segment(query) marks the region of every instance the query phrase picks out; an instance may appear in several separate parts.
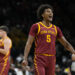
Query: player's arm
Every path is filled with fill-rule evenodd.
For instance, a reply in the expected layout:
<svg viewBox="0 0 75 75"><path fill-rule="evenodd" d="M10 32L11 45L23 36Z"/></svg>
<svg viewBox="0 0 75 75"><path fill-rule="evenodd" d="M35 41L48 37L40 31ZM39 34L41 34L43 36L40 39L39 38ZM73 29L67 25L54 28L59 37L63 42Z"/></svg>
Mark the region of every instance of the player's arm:
<svg viewBox="0 0 75 75"><path fill-rule="evenodd" d="M11 44L11 40L7 39L5 39L4 42L4 48L2 48L4 49L0 48L0 53L4 54L5 56L7 54L10 49Z"/></svg>
<svg viewBox="0 0 75 75"><path fill-rule="evenodd" d="M24 53L24 59L27 60L28 55L30 51L30 49L32 45L34 38L33 36L29 35L25 48Z"/></svg>
<svg viewBox="0 0 75 75"><path fill-rule="evenodd" d="M29 35L26 45L24 51L24 59L22 63L23 66L27 66L28 64L27 58L30 51L30 49L32 45L34 38L33 36Z"/></svg>
<svg viewBox="0 0 75 75"><path fill-rule="evenodd" d="M38 28L38 26L39 25L36 24L32 25L32 26L30 30L28 39L25 47L24 54L24 59L22 63L25 67L26 66L28 65L27 58L30 51L30 49L34 40L35 35L36 36Z"/></svg>
<svg viewBox="0 0 75 75"><path fill-rule="evenodd" d="M34 38L36 35L38 30L38 26L39 25L36 24L32 25L32 26L30 30L28 39L25 47L24 54L24 59L27 60L28 55L30 51L30 49L32 45Z"/></svg>
<svg viewBox="0 0 75 75"><path fill-rule="evenodd" d="M64 36L63 36L57 40L66 48L66 50L70 51L70 52L75 54L75 51L71 44L66 40Z"/></svg>

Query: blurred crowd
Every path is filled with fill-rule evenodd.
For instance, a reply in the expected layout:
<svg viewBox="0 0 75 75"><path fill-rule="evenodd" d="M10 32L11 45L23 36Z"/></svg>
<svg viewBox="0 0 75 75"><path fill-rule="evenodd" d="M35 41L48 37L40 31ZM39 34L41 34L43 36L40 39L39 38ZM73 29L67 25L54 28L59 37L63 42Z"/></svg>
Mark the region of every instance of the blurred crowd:
<svg viewBox="0 0 75 75"><path fill-rule="evenodd" d="M23 67L21 63L23 59L24 47L26 43L29 31L30 28L32 24L38 21L36 14L36 11L39 5L42 4L47 4L47 3L52 5L54 9L54 16L53 23L60 27L64 35L71 44L75 47L75 36L74 27L75 13L74 15L75 11L75 6L74 1L70 0L49 0L51 1L47 0L0 0L0 25L7 25L9 27L9 31L10 31L8 35L9 35L12 40L13 44L13 46L11 50L10 63L11 63L10 68L9 75L34 75L33 58L34 52L33 54L34 50L34 42L32 47L31 50L30 55L28 59L29 61L29 67L28 65L25 69L25 67ZM70 70L72 66L73 68L72 64L72 60L71 56L72 56L69 52L65 52L67 51L57 42L56 43L56 53L57 51L56 58L57 58L56 63L56 75L70 75ZM15 74L12 74L13 73Z"/></svg>

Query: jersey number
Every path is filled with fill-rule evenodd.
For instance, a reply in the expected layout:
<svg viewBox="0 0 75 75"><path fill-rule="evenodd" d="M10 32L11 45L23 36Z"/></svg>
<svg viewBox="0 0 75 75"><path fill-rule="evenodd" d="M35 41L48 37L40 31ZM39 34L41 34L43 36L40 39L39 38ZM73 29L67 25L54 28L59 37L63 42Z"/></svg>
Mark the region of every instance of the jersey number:
<svg viewBox="0 0 75 75"><path fill-rule="evenodd" d="M47 40L46 40L48 43L51 42L51 35L47 35Z"/></svg>

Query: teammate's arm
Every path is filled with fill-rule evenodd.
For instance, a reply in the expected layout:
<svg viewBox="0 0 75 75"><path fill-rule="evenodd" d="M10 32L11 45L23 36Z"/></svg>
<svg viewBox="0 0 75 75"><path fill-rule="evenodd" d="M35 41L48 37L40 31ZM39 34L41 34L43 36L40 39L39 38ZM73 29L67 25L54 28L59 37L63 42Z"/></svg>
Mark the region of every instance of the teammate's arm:
<svg viewBox="0 0 75 75"><path fill-rule="evenodd" d="M33 36L29 35L25 48L24 53L24 60L22 64L24 65L28 65L27 58L30 51L30 49L32 45L34 38Z"/></svg>
<svg viewBox="0 0 75 75"><path fill-rule="evenodd" d="M71 44L66 40L64 36L62 36L62 37L57 40L67 49L65 50L67 50L74 54L75 54L75 51Z"/></svg>
<svg viewBox="0 0 75 75"><path fill-rule="evenodd" d="M0 48L0 53L4 54L5 56L7 54L10 49L11 44L11 40L7 39L5 39L4 42L4 48L2 48L4 49Z"/></svg>

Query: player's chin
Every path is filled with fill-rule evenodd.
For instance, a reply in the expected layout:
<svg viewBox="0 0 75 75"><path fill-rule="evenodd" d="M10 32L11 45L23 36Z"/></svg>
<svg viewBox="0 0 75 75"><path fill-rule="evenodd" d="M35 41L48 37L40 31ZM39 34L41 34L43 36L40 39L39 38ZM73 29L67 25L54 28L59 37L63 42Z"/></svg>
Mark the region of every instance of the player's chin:
<svg viewBox="0 0 75 75"><path fill-rule="evenodd" d="M48 19L51 23L53 19L51 18Z"/></svg>
<svg viewBox="0 0 75 75"><path fill-rule="evenodd" d="M52 19L49 19L49 22L52 22Z"/></svg>

